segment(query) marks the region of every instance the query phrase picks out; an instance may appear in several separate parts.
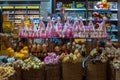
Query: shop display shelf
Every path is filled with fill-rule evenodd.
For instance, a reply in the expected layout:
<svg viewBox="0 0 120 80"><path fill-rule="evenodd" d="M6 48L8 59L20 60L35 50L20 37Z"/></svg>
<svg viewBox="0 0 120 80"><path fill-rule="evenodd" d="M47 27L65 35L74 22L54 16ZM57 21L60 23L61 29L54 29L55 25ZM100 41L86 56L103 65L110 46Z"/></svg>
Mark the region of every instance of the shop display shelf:
<svg viewBox="0 0 120 80"><path fill-rule="evenodd" d="M118 39L111 39L111 41L118 41Z"/></svg>
<svg viewBox="0 0 120 80"><path fill-rule="evenodd" d="M118 32L118 30L110 30L113 32Z"/></svg>
<svg viewBox="0 0 120 80"><path fill-rule="evenodd" d="M95 9L89 9L87 10L94 11L118 11L118 9L111 9L107 10Z"/></svg>
<svg viewBox="0 0 120 80"><path fill-rule="evenodd" d="M70 10L77 11L86 11L86 9L76 8L65 8L65 10L69 10L72 11ZM60 9L55 9L58 10L62 10Z"/></svg>

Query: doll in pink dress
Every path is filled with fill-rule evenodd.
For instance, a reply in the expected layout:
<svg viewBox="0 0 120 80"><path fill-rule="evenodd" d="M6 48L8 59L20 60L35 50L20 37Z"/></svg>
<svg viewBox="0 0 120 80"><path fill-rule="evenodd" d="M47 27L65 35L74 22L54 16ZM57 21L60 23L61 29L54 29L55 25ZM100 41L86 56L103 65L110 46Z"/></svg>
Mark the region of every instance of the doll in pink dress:
<svg viewBox="0 0 120 80"><path fill-rule="evenodd" d="M30 34L29 34L31 38L38 38L37 33L38 30L37 29L33 21L33 18L31 18L31 23Z"/></svg>
<svg viewBox="0 0 120 80"><path fill-rule="evenodd" d="M80 37L84 38L85 36L86 35L87 35L85 31L85 27L83 23L82 17L80 17L80 21L79 26L80 26L79 37Z"/></svg>
<svg viewBox="0 0 120 80"><path fill-rule="evenodd" d="M73 28L74 30L74 37L78 37L79 35L78 36L80 29L79 22L77 16L74 20Z"/></svg>
<svg viewBox="0 0 120 80"><path fill-rule="evenodd" d="M99 35L101 35L101 37L106 37L107 35L105 24L107 19L106 17L103 17L103 22L101 24L100 23L98 28L97 31L99 31Z"/></svg>
<svg viewBox="0 0 120 80"><path fill-rule="evenodd" d="M20 37L24 37L24 31L25 33L24 26L25 26L24 23L24 18L21 19L21 20L23 24L20 28L19 35Z"/></svg>
<svg viewBox="0 0 120 80"><path fill-rule="evenodd" d="M92 18L90 18L90 20L88 24L89 31L90 37L94 38L95 36L95 30L92 20Z"/></svg>
<svg viewBox="0 0 120 80"><path fill-rule="evenodd" d="M51 33L52 35L51 31L52 33L52 25L53 27L52 22L50 17L48 17L48 21L46 29L46 36L47 38L51 38Z"/></svg>
<svg viewBox="0 0 120 80"><path fill-rule="evenodd" d="M23 29L20 28L18 35L21 37L23 36Z"/></svg>
<svg viewBox="0 0 120 80"><path fill-rule="evenodd" d="M34 37L33 34L34 32L33 31L34 27L33 18L30 18L31 28L30 26L29 33L29 38L33 38Z"/></svg>
<svg viewBox="0 0 120 80"><path fill-rule="evenodd" d="M40 38L46 38L46 30L41 30L40 34Z"/></svg>
<svg viewBox="0 0 120 80"><path fill-rule="evenodd" d="M69 38L73 38L74 36L74 30L72 26L71 25L68 29L68 36Z"/></svg>
<svg viewBox="0 0 120 80"><path fill-rule="evenodd" d="M27 38L29 34L28 32L29 30L27 25L23 19L23 26L24 28L23 33L23 37Z"/></svg>
<svg viewBox="0 0 120 80"><path fill-rule="evenodd" d="M52 28L51 33L51 37L55 37L56 32L55 29L56 26L55 25L56 20L53 16L52 21Z"/></svg>
<svg viewBox="0 0 120 80"><path fill-rule="evenodd" d="M63 31L63 37L69 37L69 31L70 33L69 27L71 26L70 23L70 19L71 18L67 17L67 20L64 26Z"/></svg>
<svg viewBox="0 0 120 80"><path fill-rule="evenodd" d="M46 37L46 32L45 25L43 21L43 17L40 17L40 21L39 25L40 25L38 29L39 31L40 29L40 36L41 38Z"/></svg>
<svg viewBox="0 0 120 80"><path fill-rule="evenodd" d="M59 16L57 19L57 22L55 26L55 37L62 37L62 27L61 18Z"/></svg>
<svg viewBox="0 0 120 80"><path fill-rule="evenodd" d="M40 25L38 29L43 30L45 30L45 25L43 21L43 17L40 17L40 24L39 22Z"/></svg>

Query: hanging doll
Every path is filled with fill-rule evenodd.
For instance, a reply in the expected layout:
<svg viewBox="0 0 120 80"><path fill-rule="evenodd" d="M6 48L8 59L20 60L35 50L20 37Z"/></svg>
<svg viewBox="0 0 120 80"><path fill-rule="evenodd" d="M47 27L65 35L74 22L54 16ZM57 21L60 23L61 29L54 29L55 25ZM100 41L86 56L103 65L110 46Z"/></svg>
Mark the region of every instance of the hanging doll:
<svg viewBox="0 0 120 80"><path fill-rule="evenodd" d="M64 23L63 34L64 37L68 37L68 28L70 25L70 18L68 17L67 16L67 20L65 24Z"/></svg>
<svg viewBox="0 0 120 80"><path fill-rule="evenodd" d="M25 37L25 32L26 34L25 28L26 24L25 26L24 16L21 21L22 21L22 27L20 29L19 36L24 37Z"/></svg>
<svg viewBox="0 0 120 80"><path fill-rule="evenodd" d="M106 37L107 35L105 24L107 19L106 17L103 17L103 22L100 24L99 25L98 29L97 29L99 33L100 36L101 34L101 37Z"/></svg>
<svg viewBox="0 0 120 80"><path fill-rule="evenodd" d="M34 31L34 27L33 18L31 16L30 20L31 26L29 32L29 36L30 38L34 38L34 33L33 35Z"/></svg>
<svg viewBox="0 0 120 80"><path fill-rule="evenodd" d="M54 37L55 37L55 33L56 35L55 30L55 26L56 20L53 16L52 19L52 25L51 36Z"/></svg>
<svg viewBox="0 0 120 80"><path fill-rule="evenodd" d="M74 17L74 22L73 26L74 30L74 37L78 37L78 33L80 30L79 22L77 16L75 19Z"/></svg>
<svg viewBox="0 0 120 80"><path fill-rule="evenodd" d="M24 30L23 37L26 37L24 38L28 37L29 33L28 35L28 27L24 20L23 19L23 24Z"/></svg>
<svg viewBox="0 0 120 80"><path fill-rule="evenodd" d="M80 28L79 37L85 37L85 33L87 37L87 35L85 31L85 27L82 20L82 17L80 17L80 23L79 24Z"/></svg>
<svg viewBox="0 0 120 80"><path fill-rule="evenodd" d="M46 32L45 25L43 21L43 17L41 17L40 20L40 28L39 26L40 34L41 39L42 38L46 38Z"/></svg>
<svg viewBox="0 0 120 80"><path fill-rule="evenodd" d="M92 37L95 37L94 32L95 34L95 30L92 20L92 19L91 17L88 25L90 36L90 37L94 38Z"/></svg>
<svg viewBox="0 0 120 80"><path fill-rule="evenodd" d="M55 37L62 37L62 27L61 18L59 16L57 19L57 22L55 26L55 34L56 32Z"/></svg>
<svg viewBox="0 0 120 80"><path fill-rule="evenodd" d="M51 38L52 27L52 25L53 27L52 22L50 17L48 17L48 21L46 29L46 32L47 36L46 34L47 38Z"/></svg>
<svg viewBox="0 0 120 80"><path fill-rule="evenodd" d="M31 27L32 31L31 29L32 34L32 38L37 38L38 37L37 34L38 31L36 27L34 21L33 23L33 18L31 18Z"/></svg>
<svg viewBox="0 0 120 80"><path fill-rule="evenodd" d="M73 30L70 23L70 19L71 18L67 17L67 20L64 26L63 31L63 36L66 37L70 37L68 38L73 37Z"/></svg>

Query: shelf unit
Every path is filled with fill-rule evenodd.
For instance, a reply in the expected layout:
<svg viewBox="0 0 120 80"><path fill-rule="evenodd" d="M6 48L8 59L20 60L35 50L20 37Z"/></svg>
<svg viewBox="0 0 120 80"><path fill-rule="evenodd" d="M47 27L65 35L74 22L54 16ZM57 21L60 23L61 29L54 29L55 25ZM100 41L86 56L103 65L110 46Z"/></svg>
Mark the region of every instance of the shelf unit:
<svg viewBox="0 0 120 80"><path fill-rule="evenodd" d="M41 7L40 3L41 5L41 0L35 0L25 1L27 0L21 1L16 1L13 0L9 1L0 1L0 9L2 10L3 18L3 28L5 28L4 30L8 28L8 27L12 29L9 33L12 33L10 32L14 33L14 29L16 32L16 28L18 32L19 27L23 26L22 25L22 22L21 21L23 17L26 18L24 17L29 18L26 20L28 20L27 22L29 23L26 23L30 25L30 19L32 16L34 20L34 24L35 22L37 26L38 24L39 26L39 22L36 22L36 20L39 20L41 8L39 7ZM44 1L48 1L50 0L46 0ZM5 30L4 32L6 32Z"/></svg>
<svg viewBox="0 0 120 80"><path fill-rule="evenodd" d="M18 26L16 26L16 24L20 25L18 24L18 20L20 24L21 21L21 18L25 16L28 16L29 19L31 16L35 19L39 19L40 15L40 5L39 4L37 5L30 5L24 6L26 5L21 5L17 6L19 5L15 6L17 5L11 6L1 6L1 8L3 12L3 16L6 16L4 15L8 14L8 19L9 17L8 21L13 20L13 21L15 25L13 25L16 27L20 27ZM4 22L5 21L7 21L3 19L3 24Z"/></svg>
<svg viewBox="0 0 120 80"><path fill-rule="evenodd" d="M66 5L70 7L66 8L65 9L65 13L68 12L68 13L72 12L77 13L84 15L84 18L83 16L81 17L85 20L83 20L85 24L88 24L89 18L89 17L93 17L92 14L92 12L97 11L108 11L106 10L95 9L94 7L94 3L95 4L100 1L102 0L94 0L96 1L90 0L54 0L54 3L56 3L54 6L54 13L60 12L61 10L61 8L57 8L57 2L61 2ZM114 16L112 17L116 16L114 15L113 14L118 14L116 15L118 16L115 18L112 18L106 21L108 22L112 25L116 25L117 29L118 30L112 30L111 28L109 29L111 30L107 31L111 38L111 42L112 41L116 41L120 40L120 34L119 33L120 29L119 25L120 27L120 20L119 22L120 16L118 15L119 13L120 15L120 5L117 5L120 4L120 1L118 0L108 0L106 1L110 2L111 6L110 7L109 11L113 13L111 14ZM84 2L85 4L84 8L75 8L77 7L72 8L72 2L72 1L79 2ZM113 34L115 34L117 38L118 39L112 39L114 36ZM111 3L114 3L112 2L116 3L118 4L116 5L112 5ZM93 19L93 22L95 22L97 21ZM91 16L88 14L91 13ZM101 21L103 20L99 21L99 22L103 22ZM93 5L90 4L91 2L92 4ZM70 4L71 6L71 7L69 6ZM85 14L82 13L83 11L84 13Z"/></svg>

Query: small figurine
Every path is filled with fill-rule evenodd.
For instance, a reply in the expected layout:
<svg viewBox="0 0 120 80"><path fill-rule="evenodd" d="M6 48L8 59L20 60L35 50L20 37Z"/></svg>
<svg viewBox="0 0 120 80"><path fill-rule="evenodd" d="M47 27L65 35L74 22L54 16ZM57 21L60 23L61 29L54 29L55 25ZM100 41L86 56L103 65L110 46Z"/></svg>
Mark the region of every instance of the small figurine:
<svg viewBox="0 0 120 80"><path fill-rule="evenodd" d="M102 0L102 9L109 9L110 5L109 1L108 3L107 0Z"/></svg>
<svg viewBox="0 0 120 80"><path fill-rule="evenodd" d="M117 26L113 24L111 26L111 30L116 30L117 32Z"/></svg>
<svg viewBox="0 0 120 80"><path fill-rule="evenodd" d="M58 2L57 5L57 9L63 8L62 7L62 2Z"/></svg>
<svg viewBox="0 0 120 80"><path fill-rule="evenodd" d="M101 6L102 2L97 2L96 6L93 7L96 9L102 9L102 4Z"/></svg>
<svg viewBox="0 0 120 80"><path fill-rule="evenodd" d="M86 55L86 47L84 43L83 42L81 49L81 53L84 58Z"/></svg>
<svg viewBox="0 0 120 80"><path fill-rule="evenodd" d="M117 39L116 35L114 34L112 34L111 37L112 41L113 40Z"/></svg>

